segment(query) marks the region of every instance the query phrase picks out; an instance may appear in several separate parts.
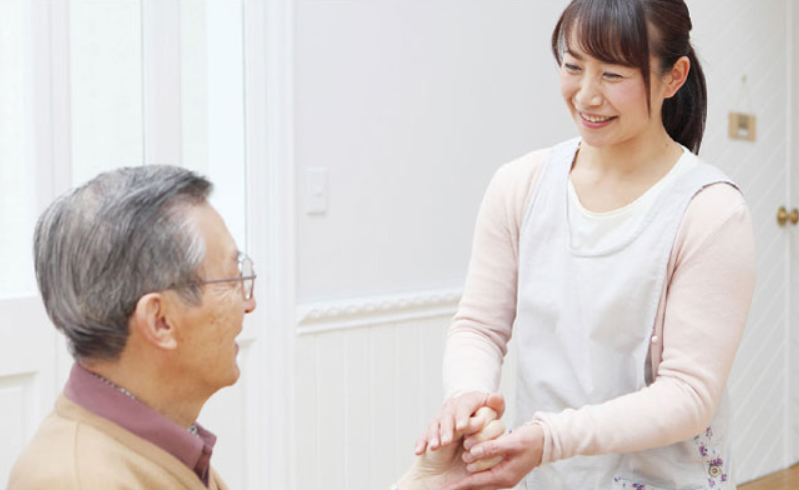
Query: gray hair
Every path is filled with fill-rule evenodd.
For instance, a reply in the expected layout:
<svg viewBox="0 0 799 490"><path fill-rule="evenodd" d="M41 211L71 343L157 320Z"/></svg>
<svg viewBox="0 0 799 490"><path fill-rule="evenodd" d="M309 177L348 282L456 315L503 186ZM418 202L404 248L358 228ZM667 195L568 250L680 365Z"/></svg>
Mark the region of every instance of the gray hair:
<svg viewBox="0 0 799 490"><path fill-rule="evenodd" d="M77 359L118 359L127 341L129 319L139 299L146 293L173 288L190 304L199 304L201 297L198 283L200 267L205 255L205 243L194 222L185 216L186 209L205 203L213 187L207 179L183 168L159 165L124 168L101 174L83 185L63 195L50 205L37 222L34 240L34 255L37 281L48 315L57 328L67 336L71 354Z"/></svg>

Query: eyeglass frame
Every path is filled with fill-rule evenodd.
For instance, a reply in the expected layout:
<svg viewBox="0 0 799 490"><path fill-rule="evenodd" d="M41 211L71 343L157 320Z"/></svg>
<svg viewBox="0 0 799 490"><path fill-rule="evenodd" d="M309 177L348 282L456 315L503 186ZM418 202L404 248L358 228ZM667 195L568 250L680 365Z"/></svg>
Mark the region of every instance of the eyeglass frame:
<svg viewBox="0 0 799 490"><path fill-rule="evenodd" d="M199 285L230 282L242 282L242 291L245 301L249 301L254 296L254 287L256 277L254 263L250 257L245 252L238 252L237 260L240 274L244 274L244 265L245 261L249 263L252 271L252 275L244 276L240 276L236 278L227 278L197 281L194 283ZM248 294L245 284L246 281L251 281L251 286Z"/></svg>

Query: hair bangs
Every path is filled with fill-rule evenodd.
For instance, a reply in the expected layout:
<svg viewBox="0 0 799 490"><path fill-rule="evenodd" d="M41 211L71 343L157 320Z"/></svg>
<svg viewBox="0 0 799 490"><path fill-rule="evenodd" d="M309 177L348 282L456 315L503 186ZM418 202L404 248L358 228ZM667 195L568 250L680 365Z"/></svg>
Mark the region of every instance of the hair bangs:
<svg viewBox="0 0 799 490"><path fill-rule="evenodd" d="M561 63L563 54L573 48L572 43L576 43L579 50L603 62L639 68L646 73L649 67L649 45L647 27L644 12L638 2L611 0L586 0L574 2L565 10L553 35L552 46L557 60Z"/></svg>

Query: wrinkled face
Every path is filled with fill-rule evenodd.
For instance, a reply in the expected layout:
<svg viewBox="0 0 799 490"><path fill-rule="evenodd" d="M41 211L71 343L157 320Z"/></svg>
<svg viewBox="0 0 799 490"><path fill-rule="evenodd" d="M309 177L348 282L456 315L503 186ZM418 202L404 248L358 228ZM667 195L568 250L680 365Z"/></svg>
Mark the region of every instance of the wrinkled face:
<svg viewBox="0 0 799 490"><path fill-rule="evenodd" d="M572 42L570 49L564 53L560 73L560 90L585 143L597 147L607 147L633 141L663 129L661 114L664 86L660 78L654 72L650 79L651 91L651 114L647 106L647 95L644 80L640 69L601 61L582 51L577 42ZM654 67L659 65L654 57L649 64Z"/></svg>
<svg viewBox="0 0 799 490"><path fill-rule="evenodd" d="M240 375L236 359L238 348L235 339L242 329L244 315L254 311L256 304L254 299L244 300L241 282L220 282L202 285L202 302L198 305L184 305L178 317L178 347L180 362L189 379L196 379L200 390L211 394L223 387L235 383ZM208 280L239 277L238 258L238 249L222 218L211 205L194 206L188 213L188 218L194 220L206 243L206 254L200 274L203 280Z"/></svg>

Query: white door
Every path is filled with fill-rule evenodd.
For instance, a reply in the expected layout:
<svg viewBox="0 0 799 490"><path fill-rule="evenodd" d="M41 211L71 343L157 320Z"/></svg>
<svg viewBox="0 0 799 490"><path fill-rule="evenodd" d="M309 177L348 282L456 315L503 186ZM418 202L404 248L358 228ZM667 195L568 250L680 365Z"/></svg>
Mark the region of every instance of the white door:
<svg viewBox="0 0 799 490"><path fill-rule="evenodd" d="M67 355L47 317L36 290L32 256L32 234L37 216L65 179L64 173L55 169L58 158L53 154L58 142L52 124L57 115L50 103L52 72L59 70L57 65L41 62L50 57L52 47L49 26L49 9L43 9L41 4L28 2L0 2L0 71L2 78L0 85L0 415L0 482L7 481L13 461L35 431L40 421L49 411L64 375L62 367L66 362Z"/></svg>
<svg viewBox="0 0 799 490"><path fill-rule="evenodd" d="M40 213L61 191L81 183L100 172L121 166L160 163L181 165L209 176L216 186L211 201L225 219L240 248L248 251L258 264L261 243L256 234L248 233L249 211L253 206L247 179L248 166L244 56L244 1L199 0L116 0L110 3L93 0L2 0L0 4L0 251L0 485L6 482L13 462L48 412L72 365L63 340L47 319L36 290L31 256L33 224ZM260 310L245 321L239 360L243 375L238 384L215 395L199 417L203 424L219 436L212 463L232 489L261 489L265 471L261 419L261 357L257 352L264 316ZM256 286L256 299L262 297L266 288Z"/></svg>

